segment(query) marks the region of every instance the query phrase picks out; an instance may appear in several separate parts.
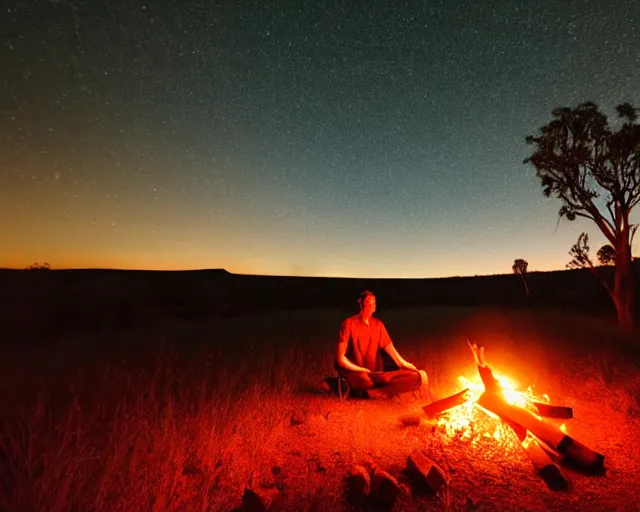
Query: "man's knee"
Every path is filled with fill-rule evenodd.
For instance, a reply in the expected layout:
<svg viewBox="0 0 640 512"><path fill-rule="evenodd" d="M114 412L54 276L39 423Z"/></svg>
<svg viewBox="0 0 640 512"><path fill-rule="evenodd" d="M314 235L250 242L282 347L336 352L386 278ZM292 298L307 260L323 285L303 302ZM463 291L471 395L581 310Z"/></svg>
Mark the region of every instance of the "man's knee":
<svg viewBox="0 0 640 512"><path fill-rule="evenodd" d="M368 373L362 372L355 372L349 371L344 374L350 387L355 390L364 390L372 388L375 385Z"/></svg>

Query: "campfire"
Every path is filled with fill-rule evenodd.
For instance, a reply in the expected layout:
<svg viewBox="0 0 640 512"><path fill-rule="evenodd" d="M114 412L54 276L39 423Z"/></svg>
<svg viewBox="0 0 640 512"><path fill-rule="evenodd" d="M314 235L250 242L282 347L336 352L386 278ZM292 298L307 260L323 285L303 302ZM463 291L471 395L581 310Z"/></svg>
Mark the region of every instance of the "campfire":
<svg viewBox="0 0 640 512"><path fill-rule="evenodd" d="M494 419L496 427L492 434L485 433L486 437L494 437L497 442L506 443L515 438L510 431L515 432L515 437L532 462L538 474L552 490L566 490L569 484L560 470L560 464L591 474L604 472L604 456L590 449L569 435L564 422L558 426L544 419L567 420L573 418L573 410L569 407L551 404L548 395L536 396L531 388L520 392L510 379L494 374L484 359L484 348L470 344L481 382L476 383L461 377L462 390L453 395L426 405L423 409L427 416L436 419L439 425L450 433L459 432L470 426L475 413L479 411ZM443 417L443 412L448 412L447 417Z"/></svg>

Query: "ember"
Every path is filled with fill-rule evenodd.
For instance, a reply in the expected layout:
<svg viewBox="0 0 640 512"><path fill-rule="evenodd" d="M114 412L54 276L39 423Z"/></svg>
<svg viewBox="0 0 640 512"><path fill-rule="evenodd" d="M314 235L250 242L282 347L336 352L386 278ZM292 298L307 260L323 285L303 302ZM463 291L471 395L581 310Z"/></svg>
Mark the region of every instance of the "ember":
<svg viewBox="0 0 640 512"><path fill-rule="evenodd" d="M590 473L604 472L604 456L591 450L569 436L564 423L557 427L543 420L543 417L568 419L574 416L570 407L551 405L548 395L536 396L531 386L525 391L518 391L518 384L502 375L495 375L484 361L484 348L470 344L478 372L477 379L458 378L462 390L454 395L428 404L423 409L427 416L436 418L438 426L450 436L463 440L468 439L473 443L477 440L477 431L482 428L482 438L492 437L506 449L521 447L527 453L538 473L552 490L562 490L567 488L567 483L559 468L558 463L566 463Z"/></svg>

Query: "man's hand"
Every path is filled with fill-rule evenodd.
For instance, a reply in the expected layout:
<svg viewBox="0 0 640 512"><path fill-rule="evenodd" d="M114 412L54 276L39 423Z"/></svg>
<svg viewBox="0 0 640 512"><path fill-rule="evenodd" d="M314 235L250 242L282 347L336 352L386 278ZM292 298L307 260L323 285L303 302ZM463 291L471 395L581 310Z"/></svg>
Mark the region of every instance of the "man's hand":
<svg viewBox="0 0 640 512"><path fill-rule="evenodd" d="M372 372L368 369L363 376L362 374L362 380L364 381L366 389L367 388L373 388L375 384L369 375Z"/></svg>
<svg viewBox="0 0 640 512"><path fill-rule="evenodd" d="M416 366L409 362L405 362L404 366L403 366L404 368L409 370L418 371Z"/></svg>

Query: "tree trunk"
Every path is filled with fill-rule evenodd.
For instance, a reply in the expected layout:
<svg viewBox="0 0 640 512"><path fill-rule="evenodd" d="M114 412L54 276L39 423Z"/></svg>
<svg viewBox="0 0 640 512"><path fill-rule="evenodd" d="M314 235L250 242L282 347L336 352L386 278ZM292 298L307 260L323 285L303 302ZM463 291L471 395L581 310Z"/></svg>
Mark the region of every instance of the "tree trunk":
<svg viewBox="0 0 640 512"><path fill-rule="evenodd" d="M523 276L525 275L520 274L521 278L525 288L525 294L527 299L529 299L530 295L530 293L528 285L525 277Z"/></svg>
<svg viewBox="0 0 640 512"><path fill-rule="evenodd" d="M616 254L616 262L614 282L614 302L616 309L618 322L621 329L625 335L633 334L634 326L635 286L630 247L628 241L621 237L620 245L617 249Z"/></svg>

